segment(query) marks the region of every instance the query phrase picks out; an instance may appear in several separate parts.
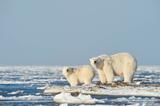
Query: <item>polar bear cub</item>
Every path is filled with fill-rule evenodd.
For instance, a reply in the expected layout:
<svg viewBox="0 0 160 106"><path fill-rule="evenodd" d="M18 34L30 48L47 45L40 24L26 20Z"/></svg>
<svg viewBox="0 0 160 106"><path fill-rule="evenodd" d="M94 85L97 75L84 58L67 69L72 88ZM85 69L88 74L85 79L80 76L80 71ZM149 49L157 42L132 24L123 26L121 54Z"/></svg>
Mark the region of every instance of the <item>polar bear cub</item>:
<svg viewBox="0 0 160 106"><path fill-rule="evenodd" d="M95 75L95 73L93 69L90 65L83 65L85 66L80 66L76 68L70 67L64 67L63 70L63 74L71 86L75 86L81 83L82 84L91 84L93 79Z"/></svg>
<svg viewBox="0 0 160 106"><path fill-rule="evenodd" d="M137 62L136 60L131 54L127 53L119 53L109 56L107 55L103 55L96 57L90 59L90 64L97 70L100 80L102 84L108 83L112 83L114 78L114 76L122 76L124 78L124 82L128 83L132 82L134 73L136 71L137 67Z"/></svg>

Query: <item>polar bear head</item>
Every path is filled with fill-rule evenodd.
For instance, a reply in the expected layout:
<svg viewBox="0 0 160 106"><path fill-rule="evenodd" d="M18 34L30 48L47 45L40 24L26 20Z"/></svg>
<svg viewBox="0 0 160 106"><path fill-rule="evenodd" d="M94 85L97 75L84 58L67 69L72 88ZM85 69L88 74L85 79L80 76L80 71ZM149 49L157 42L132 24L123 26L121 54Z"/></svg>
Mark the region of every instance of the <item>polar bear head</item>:
<svg viewBox="0 0 160 106"><path fill-rule="evenodd" d="M96 69L98 69L102 70L104 65L105 62L105 64L108 63L109 65L110 61L110 57L107 55L99 55L101 56L91 58L90 60L90 64Z"/></svg>
<svg viewBox="0 0 160 106"><path fill-rule="evenodd" d="M68 76L72 74L73 72L74 74L74 68L70 67L64 67L62 71L62 72L64 76Z"/></svg>

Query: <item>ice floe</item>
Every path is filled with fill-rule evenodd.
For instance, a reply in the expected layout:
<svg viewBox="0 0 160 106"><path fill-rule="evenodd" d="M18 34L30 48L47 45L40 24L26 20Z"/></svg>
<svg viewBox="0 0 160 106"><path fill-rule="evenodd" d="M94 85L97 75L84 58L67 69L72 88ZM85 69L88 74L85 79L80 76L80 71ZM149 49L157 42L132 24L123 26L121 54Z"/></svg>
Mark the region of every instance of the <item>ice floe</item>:
<svg viewBox="0 0 160 106"><path fill-rule="evenodd" d="M62 92L62 93L55 95L53 99L55 102L61 103L65 103L78 104L91 104L100 103L104 103L104 101L93 98L89 95L80 94L77 96L72 96L71 93L66 93Z"/></svg>

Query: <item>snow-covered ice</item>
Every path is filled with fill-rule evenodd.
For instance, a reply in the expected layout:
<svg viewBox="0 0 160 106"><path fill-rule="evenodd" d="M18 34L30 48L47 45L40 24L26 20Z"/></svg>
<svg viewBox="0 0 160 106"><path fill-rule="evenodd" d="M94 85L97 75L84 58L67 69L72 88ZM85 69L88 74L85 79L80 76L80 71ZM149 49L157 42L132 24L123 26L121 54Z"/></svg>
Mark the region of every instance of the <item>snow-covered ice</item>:
<svg viewBox="0 0 160 106"><path fill-rule="evenodd" d="M35 105L58 106L58 104L54 102L53 103L53 99L54 95L44 95L43 93L45 88L47 87L56 85L61 86L67 86L69 85L61 73L61 71L63 67L59 66L0 66L0 105L6 106L11 105L21 106L22 105L30 105L34 106ZM128 105L133 106L131 105L138 106L145 106L149 105L158 106L160 105L160 98L151 97L131 96L91 96L92 100L94 97L96 100L105 101L105 103L96 103L97 106L116 105ZM147 87L147 89L151 89L152 88L152 84L160 84L160 66L139 66L137 71L134 76L134 80L137 85L144 84L146 84L151 85ZM95 84L97 80L98 82L98 77L96 76L95 80L94 78L94 82ZM122 80L120 79L115 79L118 80ZM66 105L70 105L68 104L63 104Z"/></svg>
<svg viewBox="0 0 160 106"><path fill-rule="evenodd" d="M66 93L62 92L62 93L55 95L53 99L55 102L64 103L80 104L93 104L100 103L104 103L104 101L93 98L89 95L80 94L77 96L73 96L69 93Z"/></svg>

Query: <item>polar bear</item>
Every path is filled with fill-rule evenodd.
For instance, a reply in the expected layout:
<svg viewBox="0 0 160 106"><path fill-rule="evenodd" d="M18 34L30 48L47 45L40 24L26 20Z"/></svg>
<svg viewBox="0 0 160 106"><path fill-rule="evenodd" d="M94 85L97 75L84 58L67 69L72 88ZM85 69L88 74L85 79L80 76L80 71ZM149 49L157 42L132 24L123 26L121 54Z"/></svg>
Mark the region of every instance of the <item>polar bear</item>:
<svg viewBox="0 0 160 106"><path fill-rule="evenodd" d="M89 85L87 84L91 84L93 79L95 75L95 73L93 69L90 65L83 65L85 66L80 66L76 68L70 67L64 67L63 70L63 74L71 86L75 86L81 83L84 84Z"/></svg>
<svg viewBox="0 0 160 106"><path fill-rule="evenodd" d="M90 60L90 64L97 70L100 80L102 84L108 83L112 83L114 78L114 76L122 76L124 78L124 82L127 83L131 83L133 79L134 72L136 71L137 67L137 62L136 60L131 54L127 53L118 53L110 56L106 55L101 55L97 57L91 58Z"/></svg>

